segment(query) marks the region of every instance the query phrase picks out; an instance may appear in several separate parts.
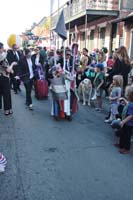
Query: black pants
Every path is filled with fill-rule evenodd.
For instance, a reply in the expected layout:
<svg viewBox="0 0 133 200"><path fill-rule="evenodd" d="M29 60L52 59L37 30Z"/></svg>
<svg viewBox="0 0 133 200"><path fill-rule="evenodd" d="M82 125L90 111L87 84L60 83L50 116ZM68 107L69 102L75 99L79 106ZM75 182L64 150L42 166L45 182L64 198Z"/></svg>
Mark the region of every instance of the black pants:
<svg viewBox="0 0 133 200"><path fill-rule="evenodd" d="M26 91L26 105L28 105L28 107L31 103L32 104L31 92L32 90L33 83L33 79L31 79L26 82L24 84Z"/></svg>
<svg viewBox="0 0 133 200"><path fill-rule="evenodd" d="M2 99L3 97L4 110L8 110L12 109L11 96L10 86L9 79L8 77L1 75L0 76L0 108L2 108Z"/></svg>
<svg viewBox="0 0 133 200"><path fill-rule="evenodd" d="M0 90L0 109L2 109L2 95Z"/></svg>
<svg viewBox="0 0 133 200"><path fill-rule="evenodd" d="M127 150L130 150L131 142L131 135L132 129L133 127L125 125L124 125L121 130L120 133L120 148L123 148Z"/></svg>
<svg viewBox="0 0 133 200"><path fill-rule="evenodd" d="M80 83L84 78L84 77L83 73L79 71L78 73L77 71L76 78L76 85L78 89Z"/></svg>
<svg viewBox="0 0 133 200"><path fill-rule="evenodd" d="M14 78L12 78L13 84L14 93L15 91L17 93L18 90L20 90L20 80L18 80Z"/></svg>

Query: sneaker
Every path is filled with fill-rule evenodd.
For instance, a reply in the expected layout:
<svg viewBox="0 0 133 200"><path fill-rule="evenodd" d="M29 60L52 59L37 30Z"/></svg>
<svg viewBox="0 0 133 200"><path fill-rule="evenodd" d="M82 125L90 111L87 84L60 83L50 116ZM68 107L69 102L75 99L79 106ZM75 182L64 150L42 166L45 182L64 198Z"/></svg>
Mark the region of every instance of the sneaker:
<svg viewBox="0 0 133 200"><path fill-rule="evenodd" d="M95 108L95 110L99 112L103 110L100 108Z"/></svg>
<svg viewBox="0 0 133 200"><path fill-rule="evenodd" d="M111 123L113 121L109 119L107 119L103 122L107 123Z"/></svg>
<svg viewBox="0 0 133 200"><path fill-rule="evenodd" d="M124 149L120 149L119 153L120 152L122 154L129 154L131 152L128 150Z"/></svg>
<svg viewBox="0 0 133 200"><path fill-rule="evenodd" d="M29 110L33 110L33 105L31 103L29 106Z"/></svg>
<svg viewBox="0 0 133 200"><path fill-rule="evenodd" d="M96 100L96 96L94 96L90 99L92 100Z"/></svg>
<svg viewBox="0 0 133 200"><path fill-rule="evenodd" d="M72 121L72 116L70 116L72 115L68 116L65 118L69 121Z"/></svg>

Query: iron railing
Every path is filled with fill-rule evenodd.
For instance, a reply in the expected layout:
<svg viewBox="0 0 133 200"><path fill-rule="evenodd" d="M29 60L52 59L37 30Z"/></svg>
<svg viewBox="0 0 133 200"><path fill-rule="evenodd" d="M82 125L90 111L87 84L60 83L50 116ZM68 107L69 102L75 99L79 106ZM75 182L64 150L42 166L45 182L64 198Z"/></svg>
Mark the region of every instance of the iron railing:
<svg viewBox="0 0 133 200"><path fill-rule="evenodd" d="M73 20L74 17L79 16L86 12L86 10L97 10L108 11L106 10L113 11L118 11L119 9L119 1L121 0L73 0L73 3L71 4L64 4L61 8L51 15L51 26L53 29L56 25L58 18L59 15L62 9L64 10L64 14L65 20L66 23Z"/></svg>

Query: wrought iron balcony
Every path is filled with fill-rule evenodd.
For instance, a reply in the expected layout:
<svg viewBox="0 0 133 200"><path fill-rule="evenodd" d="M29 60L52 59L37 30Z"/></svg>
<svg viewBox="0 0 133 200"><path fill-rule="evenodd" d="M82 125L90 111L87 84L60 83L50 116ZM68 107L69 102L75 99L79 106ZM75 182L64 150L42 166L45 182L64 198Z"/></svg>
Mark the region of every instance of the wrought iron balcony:
<svg viewBox="0 0 133 200"><path fill-rule="evenodd" d="M121 0L73 0L71 4L70 5L69 1L57 11L56 12L52 14L51 19L51 28L54 28L56 25L58 18L59 15L62 9L64 10L65 22L67 23L74 20L79 18L83 16L87 13L87 15L89 11L90 13L95 15L99 10L100 14L103 14L104 16L104 12L109 14L110 15L119 11L119 1Z"/></svg>
<svg viewBox="0 0 133 200"><path fill-rule="evenodd" d="M103 10L111 10L109 11L114 10L118 11L119 9L119 0L87 0L86 3L86 9L101 10L105 11Z"/></svg>

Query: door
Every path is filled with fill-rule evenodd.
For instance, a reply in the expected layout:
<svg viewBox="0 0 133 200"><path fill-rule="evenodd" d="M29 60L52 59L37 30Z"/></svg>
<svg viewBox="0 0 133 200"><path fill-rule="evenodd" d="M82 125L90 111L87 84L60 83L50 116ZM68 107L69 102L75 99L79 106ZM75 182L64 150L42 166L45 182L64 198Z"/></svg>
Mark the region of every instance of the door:
<svg viewBox="0 0 133 200"><path fill-rule="evenodd" d="M104 48L105 40L105 33L106 29L107 28L103 27L101 28L100 28L99 41L99 48L100 50L103 46Z"/></svg>
<svg viewBox="0 0 133 200"><path fill-rule="evenodd" d="M90 41L89 50L91 51L95 48L94 45L94 30L91 30L90 35Z"/></svg>
<svg viewBox="0 0 133 200"><path fill-rule="evenodd" d="M133 30L131 30L131 35L130 44L130 48L129 52L130 60L133 61Z"/></svg>

